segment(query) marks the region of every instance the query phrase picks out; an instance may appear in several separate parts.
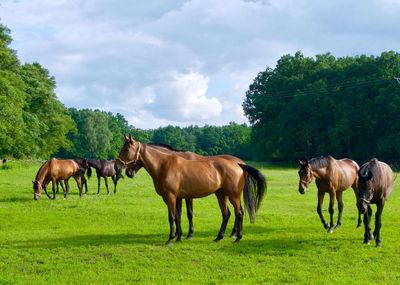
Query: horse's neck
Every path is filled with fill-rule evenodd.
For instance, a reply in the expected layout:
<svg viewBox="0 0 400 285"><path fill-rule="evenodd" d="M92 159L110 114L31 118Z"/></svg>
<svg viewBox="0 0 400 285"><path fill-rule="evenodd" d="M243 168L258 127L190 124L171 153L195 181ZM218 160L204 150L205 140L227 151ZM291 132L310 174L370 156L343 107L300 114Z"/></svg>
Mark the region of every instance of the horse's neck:
<svg viewBox="0 0 400 285"><path fill-rule="evenodd" d="M320 180L324 179L327 175L327 167L325 167L317 168L312 166L312 173L315 178L319 180Z"/></svg>
<svg viewBox="0 0 400 285"><path fill-rule="evenodd" d="M89 160L88 162L89 166L93 167L98 170L102 169L101 168L101 162L98 160Z"/></svg>
<svg viewBox="0 0 400 285"><path fill-rule="evenodd" d="M45 180L48 172L49 170L50 164L49 166L50 160L48 160L42 165L38 172L36 176L36 181L40 183L46 182Z"/></svg>
<svg viewBox="0 0 400 285"><path fill-rule="evenodd" d="M150 175L154 178L158 176L159 170L167 159L171 157L171 152L169 153L166 152L158 149L156 147L148 146L143 145L143 146L140 152L140 157L139 157L143 165L143 166Z"/></svg>

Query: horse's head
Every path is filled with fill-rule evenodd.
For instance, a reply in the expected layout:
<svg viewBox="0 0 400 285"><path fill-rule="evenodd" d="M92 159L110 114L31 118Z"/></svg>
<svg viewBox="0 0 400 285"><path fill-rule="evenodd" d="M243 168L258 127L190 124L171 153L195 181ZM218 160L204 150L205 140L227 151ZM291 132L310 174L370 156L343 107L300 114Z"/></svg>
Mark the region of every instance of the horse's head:
<svg viewBox="0 0 400 285"><path fill-rule="evenodd" d="M41 191L42 193L43 188L42 184L37 181L32 181L33 185L34 193L34 200L38 200L41 196Z"/></svg>
<svg viewBox="0 0 400 285"><path fill-rule="evenodd" d="M126 175L131 178L133 178L136 172L141 166L138 165L140 156L141 145L139 141L135 141L131 136L124 136L124 144L120 151L120 152L115 162L114 167L117 172L122 172L122 168L126 168Z"/></svg>
<svg viewBox="0 0 400 285"><path fill-rule="evenodd" d="M364 214L367 213L368 206L373 197L373 193L370 181L373 177L373 173L371 172L369 168L362 168L357 172L358 176L357 186L358 190L358 203L357 205L360 212Z"/></svg>
<svg viewBox="0 0 400 285"><path fill-rule="evenodd" d="M298 172L299 176L299 190L300 194L305 194L307 188L311 182L312 180L313 175L312 174L312 169L307 159L305 162L299 160L300 168Z"/></svg>

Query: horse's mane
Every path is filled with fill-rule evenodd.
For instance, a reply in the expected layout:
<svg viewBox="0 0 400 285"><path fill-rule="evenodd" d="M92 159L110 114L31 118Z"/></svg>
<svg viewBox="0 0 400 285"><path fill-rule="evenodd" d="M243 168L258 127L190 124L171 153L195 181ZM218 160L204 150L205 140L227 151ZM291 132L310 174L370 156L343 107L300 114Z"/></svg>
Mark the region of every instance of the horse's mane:
<svg viewBox="0 0 400 285"><path fill-rule="evenodd" d="M162 143L154 142L150 142L146 144L148 145L158 147L162 147L168 149L172 151L178 152L182 152L184 151L180 150L174 148L170 145Z"/></svg>
<svg viewBox="0 0 400 285"><path fill-rule="evenodd" d="M313 158L309 160L309 164L315 169L323 168L328 166L330 162L333 157L329 155L328 156L324 156Z"/></svg>
<svg viewBox="0 0 400 285"><path fill-rule="evenodd" d="M40 173L43 168L48 162L50 160L46 160L41 166L38 171L35 177L35 181L39 180L38 179L38 177Z"/></svg>
<svg viewBox="0 0 400 285"><path fill-rule="evenodd" d="M370 172L372 173L372 177L370 180L373 185L378 185L379 181L382 177L382 170L379 164L379 162L377 158L373 158L368 162L361 166L359 172L363 174L368 174L366 173Z"/></svg>

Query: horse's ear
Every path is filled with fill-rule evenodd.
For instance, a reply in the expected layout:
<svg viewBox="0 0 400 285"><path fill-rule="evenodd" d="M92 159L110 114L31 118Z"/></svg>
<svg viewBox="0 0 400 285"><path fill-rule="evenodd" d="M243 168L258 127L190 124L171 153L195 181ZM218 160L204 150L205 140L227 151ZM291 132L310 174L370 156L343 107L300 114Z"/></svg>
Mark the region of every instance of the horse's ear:
<svg viewBox="0 0 400 285"><path fill-rule="evenodd" d="M34 183L36 182L32 181L33 184L36 184Z"/></svg>
<svg viewBox="0 0 400 285"><path fill-rule="evenodd" d="M127 142L129 141L129 137L126 135L124 135L124 139L126 143Z"/></svg>
<svg viewBox="0 0 400 285"><path fill-rule="evenodd" d="M133 139L130 133L129 136L129 140L132 144L133 141Z"/></svg>
<svg viewBox="0 0 400 285"><path fill-rule="evenodd" d="M305 164L305 162L304 162L300 159L298 159L298 163L301 165Z"/></svg>

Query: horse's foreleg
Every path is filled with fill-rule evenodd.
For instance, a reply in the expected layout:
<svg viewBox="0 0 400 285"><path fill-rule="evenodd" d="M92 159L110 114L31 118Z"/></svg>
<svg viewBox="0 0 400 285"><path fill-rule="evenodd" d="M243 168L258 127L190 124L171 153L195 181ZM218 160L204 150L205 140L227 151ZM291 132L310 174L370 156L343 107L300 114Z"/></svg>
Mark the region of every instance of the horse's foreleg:
<svg viewBox="0 0 400 285"><path fill-rule="evenodd" d="M107 191L107 194L109 194L108 180L106 176L104 176L104 179Z"/></svg>
<svg viewBox="0 0 400 285"><path fill-rule="evenodd" d="M100 182L101 176L97 175L98 183L98 190L97 194L101 193L100 192Z"/></svg>
<svg viewBox="0 0 400 285"><path fill-rule="evenodd" d="M321 221L324 226L325 229L328 229L329 225L328 224L325 220L322 212L322 208L325 192L321 191L318 191L318 197L317 212L319 216Z"/></svg>
<svg viewBox="0 0 400 285"><path fill-rule="evenodd" d="M375 215L375 227L373 235L374 235L376 243L376 247L381 247L380 231L381 227L381 219L384 205L384 201L380 201L377 205L377 211Z"/></svg>
<svg viewBox="0 0 400 285"><path fill-rule="evenodd" d="M344 206L343 199L343 193L342 191L338 191L336 196L338 204L338 209L339 213L338 214L338 218L337 223L335 227L336 229L340 227L342 223L342 214Z"/></svg>
<svg viewBox="0 0 400 285"><path fill-rule="evenodd" d="M367 210L367 211L364 215L364 219L363 219L365 231L364 234L364 244L369 244L369 239L370 241L373 237L373 235L371 233L370 222L372 215L372 210L369 204Z"/></svg>
<svg viewBox="0 0 400 285"><path fill-rule="evenodd" d="M330 223L328 231L330 233L334 232L333 231L334 223L333 219L334 211L334 206L335 196L336 196L334 191L332 189L330 193L330 201L328 211L329 209L330 219Z"/></svg>
<svg viewBox="0 0 400 285"><path fill-rule="evenodd" d="M193 199L188 198L186 199L185 200L186 204L187 216L189 224L189 228L187 237L186 239L190 240L192 237L194 232L193 217Z"/></svg>
<svg viewBox="0 0 400 285"><path fill-rule="evenodd" d="M176 201L176 210L175 214L176 230L175 234L177 237L176 241L181 241L182 232L181 223L180 225L182 210L182 198L177 198Z"/></svg>
<svg viewBox="0 0 400 285"><path fill-rule="evenodd" d="M357 206L358 200L358 190L356 185L353 185L352 187L354 191L356 198L356 208L358 209L358 205ZM361 226L362 221L361 216L361 212L358 210L358 215L357 224L357 228L360 228Z"/></svg>
<svg viewBox="0 0 400 285"><path fill-rule="evenodd" d="M118 180L117 175L113 175L115 176L112 176L112 178L114 185L114 193L118 192L117 191L117 187L116 189Z"/></svg>
<svg viewBox="0 0 400 285"><path fill-rule="evenodd" d="M222 216L222 221L220 229L218 234L214 241L219 241L223 239L224 235L227 225L230 215L230 212L228 206L228 196L226 196L224 191L221 189L215 193L217 197Z"/></svg>
<svg viewBox="0 0 400 285"><path fill-rule="evenodd" d="M172 244L172 242L175 236L174 231L174 225L176 217L176 197L169 193L168 194L163 196L163 199L166 204L167 204L168 208L168 218L170 227L170 231L169 238L166 243L168 245Z"/></svg>
<svg viewBox="0 0 400 285"><path fill-rule="evenodd" d="M82 185L82 189L84 185L85 187L85 194L89 193L88 192L87 181L84 175L81 176Z"/></svg>

